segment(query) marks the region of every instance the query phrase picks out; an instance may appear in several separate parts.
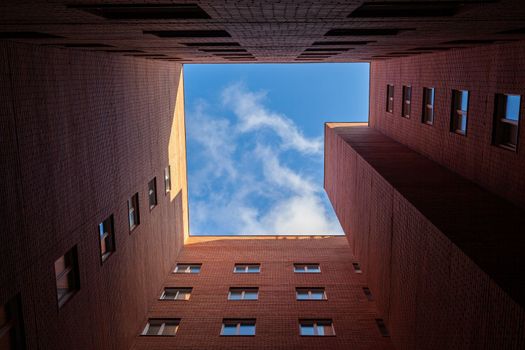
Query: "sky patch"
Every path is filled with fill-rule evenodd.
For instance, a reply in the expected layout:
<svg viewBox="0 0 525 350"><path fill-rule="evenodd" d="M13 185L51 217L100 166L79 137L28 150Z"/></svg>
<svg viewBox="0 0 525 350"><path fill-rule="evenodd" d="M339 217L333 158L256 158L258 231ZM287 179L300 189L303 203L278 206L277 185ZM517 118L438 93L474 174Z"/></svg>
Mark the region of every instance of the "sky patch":
<svg viewBox="0 0 525 350"><path fill-rule="evenodd" d="M253 65L185 65L185 90L190 228L191 235L280 235L343 234L323 188L323 123L329 121L366 121L368 117L368 64L347 64Z"/></svg>

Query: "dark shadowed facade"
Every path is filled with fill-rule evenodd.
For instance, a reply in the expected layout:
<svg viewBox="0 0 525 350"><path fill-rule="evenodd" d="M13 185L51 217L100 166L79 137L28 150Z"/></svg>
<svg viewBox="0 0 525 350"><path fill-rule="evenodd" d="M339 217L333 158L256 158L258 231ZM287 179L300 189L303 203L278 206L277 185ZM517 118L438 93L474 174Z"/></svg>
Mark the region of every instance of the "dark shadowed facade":
<svg viewBox="0 0 525 350"><path fill-rule="evenodd" d="M525 6L518 0L484 1L283 1L216 1L174 2L90 1L4 1L0 6L0 178L0 349L8 349L384 349L521 349L525 347L524 279L525 221L525 133L523 125ZM189 237L188 221L182 63L279 62L364 62L371 62L369 124L327 123L325 130L325 187L347 237L267 237L263 238Z"/></svg>

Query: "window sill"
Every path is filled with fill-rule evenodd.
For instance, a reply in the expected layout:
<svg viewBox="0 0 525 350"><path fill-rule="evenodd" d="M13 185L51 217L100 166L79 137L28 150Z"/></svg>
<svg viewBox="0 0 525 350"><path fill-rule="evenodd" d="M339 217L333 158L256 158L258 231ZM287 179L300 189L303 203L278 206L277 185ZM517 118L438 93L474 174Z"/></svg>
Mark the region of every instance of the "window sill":
<svg viewBox="0 0 525 350"><path fill-rule="evenodd" d="M113 251L111 251L106 253L102 255L101 256L101 264L102 264L108 260L109 258L113 253Z"/></svg>
<svg viewBox="0 0 525 350"><path fill-rule="evenodd" d="M510 146L503 144L497 144L494 146L497 146L499 148L516 153L517 153L517 149L516 147Z"/></svg>

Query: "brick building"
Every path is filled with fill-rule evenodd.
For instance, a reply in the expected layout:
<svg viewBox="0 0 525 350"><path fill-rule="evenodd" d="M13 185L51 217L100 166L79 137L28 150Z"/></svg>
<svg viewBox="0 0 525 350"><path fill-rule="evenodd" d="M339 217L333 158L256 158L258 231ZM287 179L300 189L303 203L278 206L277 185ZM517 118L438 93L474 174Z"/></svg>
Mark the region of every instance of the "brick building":
<svg viewBox="0 0 525 350"><path fill-rule="evenodd" d="M516 349L525 348L523 300L525 177L523 116L525 7L519 0L419 1L258 1L131 2L13 0L0 3L0 134L2 166L0 188L0 349L43 349L283 348ZM257 62L371 62L369 125L326 124L325 188L348 238L305 237L300 239L189 237L187 200L182 63ZM294 264L319 264L322 273L294 273ZM245 265L260 264L260 273L234 274L235 263ZM296 300L305 296L327 296L327 300ZM152 335L162 333L176 332L176 337ZM258 300L227 300L255 296ZM179 269L200 274L173 273Z"/></svg>

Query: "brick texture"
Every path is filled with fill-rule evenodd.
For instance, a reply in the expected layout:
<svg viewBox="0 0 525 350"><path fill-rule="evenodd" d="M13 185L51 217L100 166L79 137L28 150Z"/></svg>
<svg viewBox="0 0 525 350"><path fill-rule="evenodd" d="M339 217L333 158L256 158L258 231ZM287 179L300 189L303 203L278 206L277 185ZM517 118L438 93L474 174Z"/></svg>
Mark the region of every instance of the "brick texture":
<svg viewBox="0 0 525 350"><path fill-rule="evenodd" d="M371 63L370 96L370 125L385 134L497 194L525 207L525 153L522 149L525 145L525 122L520 123L519 143L517 153L492 145L494 102L496 93L507 93L525 96L525 74L522 68L524 64L525 46L523 42L502 45L494 45L472 49L378 62ZM469 90L469 103L467 135L463 136L450 132L451 95L452 89L460 89ZM423 87L435 87L434 125L430 126L421 122ZM402 85L412 85L411 119L401 118ZM386 112L386 84L395 85L394 108L393 113ZM522 97L521 110L521 120L525 114L525 104Z"/></svg>
<svg viewBox="0 0 525 350"><path fill-rule="evenodd" d="M64 37L55 39L16 39L25 42L45 45L75 43L95 43L114 46L103 50L140 50L148 54L163 54L165 59L175 59L181 62L216 63L231 63L228 59L200 50L206 47L187 47L184 43L215 42L237 42L259 62L298 62L297 58L309 48L320 47L311 45L317 41L369 41L366 45L352 44L322 47L350 49L324 58L307 58L316 62L339 62L379 60L402 56L425 56L428 52L473 45L477 44L445 44L452 40L486 40L505 41L523 39L523 34L499 34L504 31L522 28L525 15L521 0L509 0L491 1L486 0L470 1L455 16L425 17L379 17L371 18L347 17L366 1L362 0L346 0L301 1L293 0L273 1L227 0L177 1L176 3L196 3L209 15L210 19L195 19L111 20L71 7L76 4L136 4L144 1L118 0L111 1L95 0L58 0L52 1L30 0L5 0L0 5L0 32L25 31L37 31ZM142 32L161 30L226 30L232 38L162 38ZM391 28L404 29L396 35L371 35L361 36L349 35L341 37L325 36L328 31L339 28L348 29ZM146 2L160 4L173 3L167 0ZM126 53L113 52L108 55L125 55ZM99 47L83 50L101 50Z"/></svg>
<svg viewBox="0 0 525 350"><path fill-rule="evenodd" d="M0 190L0 232L0 305L17 293L21 295L28 349L128 349L139 324L183 243L187 224L185 216L185 166L183 106L175 106L176 99L182 105L181 65L69 50L64 50L0 41L0 135L2 164ZM78 249L80 276L80 291L59 310L57 306L54 270L54 261L75 245ZM98 232L98 224L112 213L115 217L116 252L101 266ZM127 216L127 198L139 192L141 224L129 234ZM157 177L158 205L150 212L147 202L147 182ZM173 191L168 195L164 194L163 169L171 163Z"/></svg>
<svg viewBox="0 0 525 350"><path fill-rule="evenodd" d="M524 226L524 214L522 209L478 186L367 126L340 126L327 125L325 157L326 166L325 187L350 242L354 242L354 253L365 268L368 284L373 290L377 290L377 306L390 327L393 344L399 349L492 349L496 348L519 349L525 347L524 312L523 272L525 264L522 253L525 246L521 231Z"/></svg>
<svg viewBox="0 0 525 350"><path fill-rule="evenodd" d="M184 263L202 263L201 274L169 274L162 287L193 287L193 292L189 301L157 301L149 311L148 317L155 318L173 317L182 319L176 337L137 336L133 350L178 349L392 349L389 337L382 337L374 320L379 316L374 302L367 299L361 288L367 285L365 275L356 273L352 266L354 259L345 237L304 237L270 236L266 237L190 237L176 261ZM300 337L298 318L333 318L336 337ZM220 337L222 318L256 318L256 337ZM250 286L259 287L259 301L227 301L229 287L242 287ZM325 287L328 301L295 301L295 287ZM320 264L322 273L318 274L298 274L293 272L293 263L315 262ZM233 274L234 263L261 263L261 272L257 274ZM142 327L135 330L139 335L146 322L145 318ZM158 288L157 296L161 295L163 288Z"/></svg>

